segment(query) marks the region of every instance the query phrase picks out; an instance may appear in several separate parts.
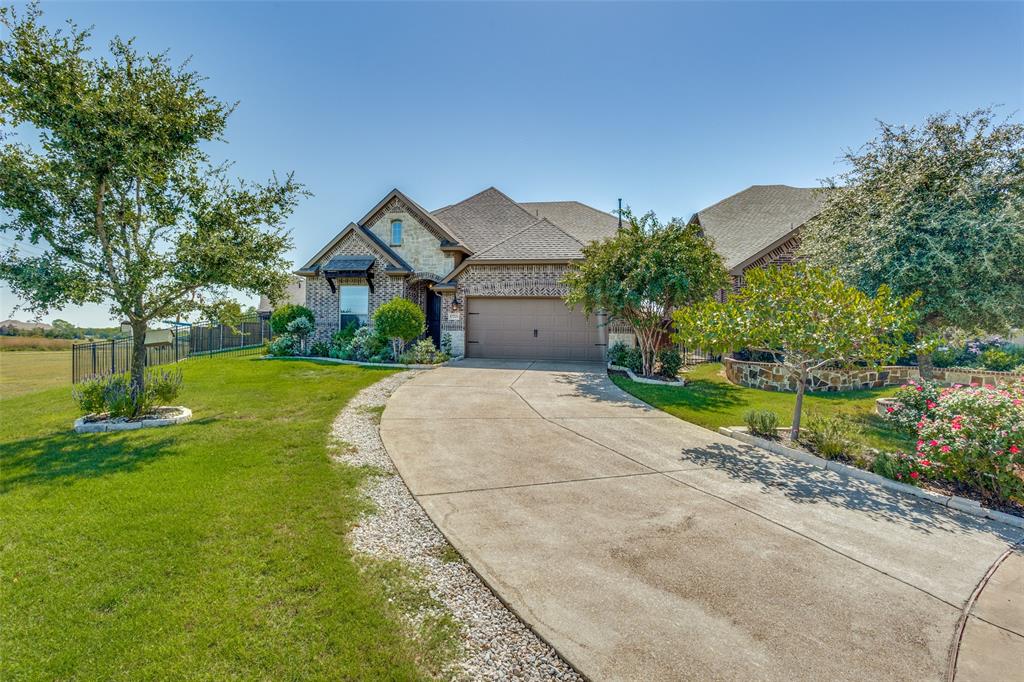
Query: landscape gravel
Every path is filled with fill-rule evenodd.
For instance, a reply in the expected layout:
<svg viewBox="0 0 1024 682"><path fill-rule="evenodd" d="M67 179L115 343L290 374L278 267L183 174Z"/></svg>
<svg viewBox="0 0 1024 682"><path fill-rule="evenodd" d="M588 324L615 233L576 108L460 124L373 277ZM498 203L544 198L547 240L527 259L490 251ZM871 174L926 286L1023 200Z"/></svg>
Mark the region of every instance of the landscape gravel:
<svg viewBox="0 0 1024 682"><path fill-rule="evenodd" d="M462 655L449 676L453 679L488 680L583 680L576 672L499 601L462 559L452 559L457 556L403 483L380 440L378 427L381 410L391 393L418 372L408 371L393 375L363 390L348 403L333 423L333 437L343 445L338 459L350 465L375 467L381 474L368 478L362 492L375 504L376 511L362 518L349 537L356 551L375 557L403 560L421 573L434 599L445 607L460 625L463 638ZM426 614L409 614L414 624Z"/></svg>

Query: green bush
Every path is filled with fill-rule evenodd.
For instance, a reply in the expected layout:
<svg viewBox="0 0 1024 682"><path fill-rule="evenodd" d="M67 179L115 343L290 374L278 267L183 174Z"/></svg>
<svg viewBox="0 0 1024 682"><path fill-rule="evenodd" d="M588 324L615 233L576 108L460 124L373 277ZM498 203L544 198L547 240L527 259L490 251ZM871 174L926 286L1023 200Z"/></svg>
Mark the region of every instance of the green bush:
<svg viewBox="0 0 1024 682"><path fill-rule="evenodd" d="M341 350L341 355L348 356L343 359L350 359L365 362L389 362L393 360L389 340L377 331L368 327L360 327L356 332L347 348Z"/></svg>
<svg viewBox="0 0 1024 682"><path fill-rule="evenodd" d="M951 348L940 348L932 352L931 359L932 363L935 367L942 368L946 368L955 366L960 355L958 351Z"/></svg>
<svg viewBox="0 0 1024 682"><path fill-rule="evenodd" d="M274 339L268 346L267 351L269 355L280 357L290 356L294 355L295 350L294 345L294 339L289 335L285 334Z"/></svg>
<svg viewBox="0 0 1024 682"><path fill-rule="evenodd" d="M106 411L106 404L104 400L104 392L106 383L103 377L90 377L75 385L72 390L73 399L78 403L80 409L83 414L98 414Z"/></svg>
<svg viewBox="0 0 1024 682"><path fill-rule="evenodd" d="M146 372L145 389L149 395L146 401L155 406L167 406L176 400L183 384L183 377L180 368L166 370L155 368Z"/></svg>
<svg viewBox="0 0 1024 682"><path fill-rule="evenodd" d="M374 327L379 334L391 341L393 356L397 357L405 344L424 333L426 326L425 314L421 308L413 302L404 298L394 298L379 306L373 315Z"/></svg>
<svg viewBox="0 0 1024 682"><path fill-rule="evenodd" d="M332 348L327 342L321 341L317 341L311 345L309 354L314 357L328 357Z"/></svg>
<svg viewBox="0 0 1024 682"><path fill-rule="evenodd" d="M929 410L937 404L943 386L936 382L924 380L919 382L911 380L897 390L894 396L895 402L887 408L885 418L905 430L913 431L925 416Z"/></svg>
<svg viewBox="0 0 1024 682"><path fill-rule="evenodd" d="M750 410L745 413L744 420L751 434L761 437L775 439L777 436L777 430L779 426L779 417L775 412L768 410Z"/></svg>
<svg viewBox="0 0 1024 682"><path fill-rule="evenodd" d="M286 304L275 309L271 316L270 321L271 329L274 334L286 334L288 326L292 321L300 317L308 319L311 324L315 324L315 317L312 311L308 308L304 306L293 304Z"/></svg>
<svg viewBox="0 0 1024 682"><path fill-rule="evenodd" d="M911 456L901 452L891 453L879 453L875 458L872 464L872 472L902 482L917 485L928 472L930 464L927 460L920 460L916 457Z"/></svg>
<svg viewBox="0 0 1024 682"><path fill-rule="evenodd" d="M815 452L826 459L835 459L847 456L853 458L858 457L861 453L861 447L857 441L861 433L861 429L849 420L839 416L828 416L818 415L811 413L807 417L801 431L801 441L812 447Z"/></svg>
<svg viewBox="0 0 1024 682"><path fill-rule="evenodd" d="M436 348L431 339L427 338L419 341L399 357L399 361L405 364L434 364L442 362L448 359L447 355Z"/></svg>
<svg viewBox="0 0 1024 682"><path fill-rule="evenodd" d="M641 349L638 347L628 348L623 359L623 365L636 374L641 374L643 369L643 361Z"/></svg>
<svg viewBox="0 0 1024 682"><path fill-rule="evenodd" d="M608 349L608 360L611 364L616 366L625 367L626 359L629 348L626 344L621 341L617 341Z"/></svg>
<svg viewBox="0 0 1024 682"><path fill-rule="evenodd" d="M673 380L677 379L679 372L682 367L682 358L676 346L665 346L657 351L657 358L660 374L665 377Z"/></svg>
<svg viewBox="0 0 1024 682"><path fill-rule="evenodd" d="M453 340L451 334L448 332L443 332L441 339L441 352L448 357L453 356Z"/></svg>
<svg viewBox="0 0 1024 682"><path fill-rule="evenodd" d="M1002 349L993 347L982 352L980 356L980 360L984 368L993 371L1009 371L1017 364L1018 360L1015 354Z"/></svg>
<svg viewBox="0 0 1024 682"><path fill-rule="evenodd" d="M333 334L331 341L331 346L335 348L342 348L349 345L356 332L361 326L355 321L349 323L343 328Z"/></svg>

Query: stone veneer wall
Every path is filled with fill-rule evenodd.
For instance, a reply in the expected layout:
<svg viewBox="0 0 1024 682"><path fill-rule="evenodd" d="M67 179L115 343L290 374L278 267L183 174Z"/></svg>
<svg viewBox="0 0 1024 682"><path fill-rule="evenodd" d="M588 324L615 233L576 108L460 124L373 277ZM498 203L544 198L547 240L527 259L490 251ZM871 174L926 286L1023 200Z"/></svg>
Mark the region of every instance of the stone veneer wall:
<svg viewBox="0 0 1024 682"><path fill-rule="evenodd" d="M949 367L951 368L932 368L933 379L947 385L970 385L974 384L981 385L1004 385L1019 379L1024 379L1024 375L1016 372L1002 372L973 368Z"/></svg>
<svg viewBox="0 0 1024 682"><path fill-rule="evenodd" d="M435 279L440 279L454 268L453 256L440 250L442 235L434 233L416 219L409 208L399 198L395 198L367 221L367 228L412 266L418 275L433 275ZM402 220L403 234L402 245L390 245L392 220Z"/></svg>
<svg viewBox="0 0 1024 682"><path fill-rule="evenodd" d="M810 374L806 391L840 391L901 385L911 379L920 380L920 375L917 367L907 366L883 366L872 368L834 369L821 369ZM742 361L724 357L726 376L733 383L752 388L771 391L795 392L798 381L777 363L766 363Z"/></svg>

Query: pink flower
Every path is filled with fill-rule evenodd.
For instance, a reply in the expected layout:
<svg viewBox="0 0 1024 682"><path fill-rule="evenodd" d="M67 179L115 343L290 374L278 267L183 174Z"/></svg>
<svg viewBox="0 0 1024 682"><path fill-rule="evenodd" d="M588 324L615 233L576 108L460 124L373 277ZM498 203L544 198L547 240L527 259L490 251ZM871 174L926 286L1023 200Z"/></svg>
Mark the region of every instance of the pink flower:
<svg viewBox="0 0 1024 682"><path fill-rule="evenodd" d="M951 447L947 445L943 445L940 450L944 453L946 453L950 452Z"/></svg>
<svg viewBox="0 0 1024 682"><path fill-rule="evenodd" d="M923 466L928 467L932 466L930 460L926 459L922 459L919 463Z"/></svg>
<svg viewBox="0 0 1024 682"><path fill-rule="evenodd" d="M963 427L962 426L961 424L957 422L953 422L950 427L954 430L959 430Z"/></svg>
<svg viewBox="0 0 1024 682"><path fill-rule="evenodd" d="M1011 445L1009 448L1009 452L1013 454L1017 454L1020 452L1020 448L1016 445Z"/></svg>
<svg viewBox="0 0 1024 682"><path fill-rule="evenodd" d="M934 447L939 445L938 441L936 440L931 440L929 443L930 446Z"/></svg>
<svg viewBox="0 0 1024 682"><path fill-rule="evenodd" d="M911 471L913 472L910 472L910 476L912 479L916 479L919 478L919 473L915 471Z"/></svg>
<svg viewBox="0 0 1024 682"><path fill-rule="evenodd" d="M890 406L889 405L886 409L887 414L888 413L890 413L894 412L894 407Z"/></svg>
<svg viewBox="0 0 1024 682"><path fill-rule="evenodd" d="M923 387L921 386L917 386L916 389L919 392L923 391Z"/></svg>
<svg viewBox="0 0 1024 682"><path fill-rule="evenodd" d="M938 404L930 400L929 399L926 403L928 409L932 409L936 407L937 405Z"/></svg>

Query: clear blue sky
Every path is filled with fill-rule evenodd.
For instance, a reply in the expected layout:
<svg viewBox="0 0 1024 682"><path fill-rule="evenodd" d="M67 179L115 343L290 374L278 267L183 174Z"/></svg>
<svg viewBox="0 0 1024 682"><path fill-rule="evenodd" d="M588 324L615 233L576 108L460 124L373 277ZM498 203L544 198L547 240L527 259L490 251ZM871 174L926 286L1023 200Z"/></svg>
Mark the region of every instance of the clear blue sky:
<svg viewBox="0 0 1024 682"><path fill-rule="evenodd" d="M682 217L752 184L779 183L810 187L838 170L837 159L844 148L860 145L875 134L875 120L916 123L930 113L1000 104L1008 115L1024 109L1024 4L1018 3L583 3L509 4L205 3L46 3L47 20L94 24L96 44L101 49L112 35L136 36L142 50L167 50L208 76L207 88L221 98L241 102L228 128L228 143L210 148L215 157L234 159L236 174L254 180L292 169L316 196L305 200L290 222L295 240L294 260L300 265L345 224L360 217L391 188L397 186L429 209L445 205L493 185L522 201L575 199L609 211L620 196L635 209ZM105 306L52 314L81 324L107 321ZM0 316L7 316L14 302L5 288Z"/></svg>

